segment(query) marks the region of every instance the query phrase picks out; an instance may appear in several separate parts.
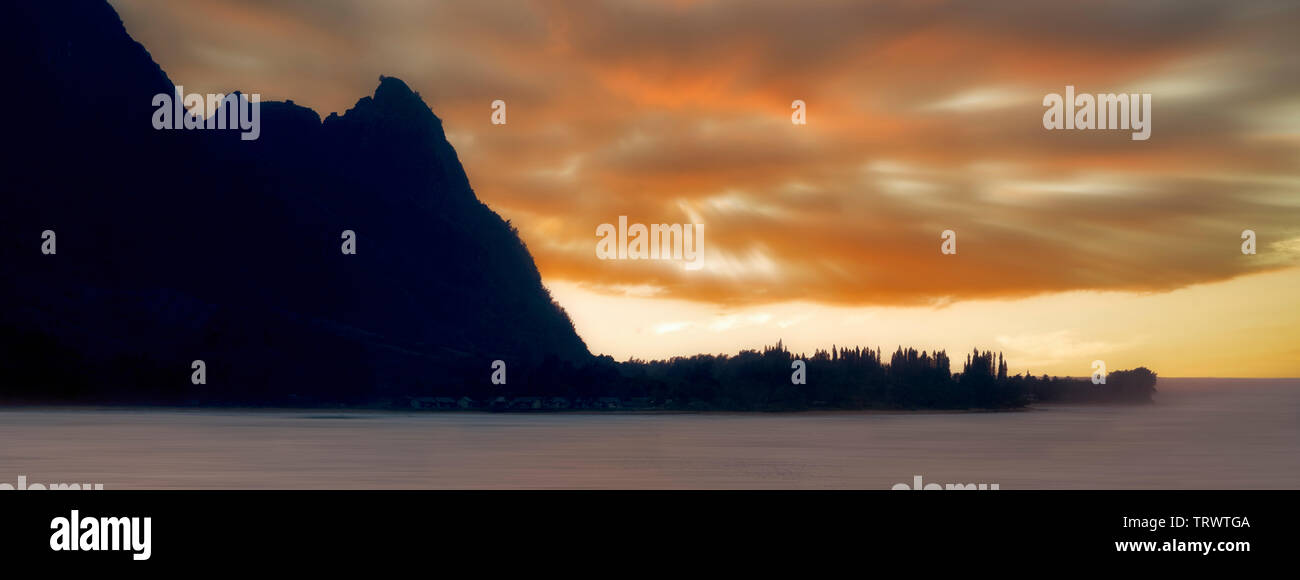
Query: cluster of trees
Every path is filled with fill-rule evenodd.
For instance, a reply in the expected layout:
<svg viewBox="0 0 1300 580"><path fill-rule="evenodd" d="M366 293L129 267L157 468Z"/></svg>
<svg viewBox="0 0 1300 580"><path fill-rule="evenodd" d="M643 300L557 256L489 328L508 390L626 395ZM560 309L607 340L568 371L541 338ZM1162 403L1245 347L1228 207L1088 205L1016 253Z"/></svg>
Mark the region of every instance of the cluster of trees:
<svg viewBox="0 0 1300 580"><path fill-rule="evenodd" d="M655 399L683 407L764 410L819 408L863 409L874 408L1007 408L1025 404L1024 392L1012 388L1006 376L1006 364L1001 355L977 350L967 356L961 372L954 375L948 355L944 351L928 352L899 348L890 355L887 363L882 349L834 347L811 354L793 354L780 343L759 351L743 351L736 356L704 355L651 362L631 361L623 364L623 374L647 385ZM805 361L805 384L792 384L792 367L795 360Z"/></svg>
<svg viewBox="0 0 1300 580"><path fill-rule="evenodd" d="M586 364L574 364L549 357L537 364L511 366L506 385L489 385L481 371L477 380L441 386L434 395L467 395L477 398L530 395L580 398L597 397L644 398L663 408L710 410L792 410L818 408L855 409L940 409L1005 408L1023 405L1028 399L1018 377L1008 378L1006 362L999 353L975 351L967 355L960 373L953 374L947 353L898 348L886 361L882 349L834 347L809 354L794 354L779 342L775 346L743 351L734 356L705 354L652 361L634 359L621 363L603 355ZM796 373L795 361L804 361L802 385L791 379Z"/></svg>
<svg viewBox="0 0 1300 580"><path fill-rule="evenodd" d="M900 347L888 355L880 349L836 347L811 353L791 353L781 342L759 350L746 350L734 355L699 355L651 361L635 359L620 363L605 355L583 365L548 358L539 364L512 366L507 385L489 385L481 372L467 384L447 385L437 395L467 395L477 398L532 395L579 398L610 397L648 399L655 406L668 409L718 410L882 409L1002 409L1019 407L1033 401L1066 402L1150 402L1157 376L1146 368L1112 372L1103 386L1084 379L1008 375L1008 365L1002 353L976 350L966 355L956 370L946 351L929 352ZM804 361L802 385L791 381L796 372L795 361Z"/></svg>
<svg viewBox="0 0 1300 580"><path fill-rule="evenodd" d="M1031 395L1032 400L1043 402L1086 403L1150 403L1156 390L1157 374L1145 367L1139 367L1135 369L1117 371L1109 373L1104 384L1093 384L1090 378L1086 379L1049 377L1044 374L1040 379L1029 376L1015 377L1023 390Z"/></svg>

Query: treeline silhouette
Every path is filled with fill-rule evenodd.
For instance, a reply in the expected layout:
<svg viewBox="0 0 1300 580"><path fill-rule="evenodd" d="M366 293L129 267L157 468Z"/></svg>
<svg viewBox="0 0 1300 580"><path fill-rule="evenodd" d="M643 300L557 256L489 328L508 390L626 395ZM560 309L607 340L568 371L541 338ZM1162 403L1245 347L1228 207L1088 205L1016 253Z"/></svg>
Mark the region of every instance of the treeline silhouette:
<svg viewBox="0 0 1300 580"><path fill-rule="evenodd" d="M1028 376L1014 377L1023 384L1023 389L1032 396L1032 400L1042 402L1093 403L1150 403L1156 391L1157 374L1145 367L1139 367L1135 369L1115 371L1108 374L1105 383L1094 385L1090 379L1059 378L1044 376L1037 378Z"/></svg>
<svg viewBox="0 0 1300 580"><path fill-rule="evenodd" d="M779 342L775 346L741 352L735 356L704 355L651 362L631 361L625 364L625 373L643 380L662 393L658 396L688 407L714 407L730 409L877 408L1003 408L1024 405L1023 393L1007 388L1005 360L991 352L975 351L967 356L960 373L953 375L949 357L942 351L932 353L899 347L886 360L882 350L859 347L818 350L811 355L793 354ZM793 361L806 362L806 384L792 384Z"/></svg>
<svg viewBox="0 0 1300 580"><path fill-rule="evenodd" d="M664 409L762 411L821 409L1008 409L1034 402L1151 402L1157 375L1146 368L1111 372L1105 385L1095 385L1088 379L1008 374L1008 364L1002 354L977 349L966 355L958 372L953 371L950 358L945 351L928 352L899 347L886 359L882 349L834 347L807 355L792 353L779 341L775 346L743 351L733 356L704 354L653 361L634 359L622 363L604 355L582 366L549 357L539 365L511 367L506 385L492 385L483 371L459 384L429 389L424 395L451 397L467 396L482 401L518 397L561 397L575 402L603 397L642 401L640 406ZM792 384L795 360L805 361L805 384Z"/></svg>
<svg viewBox="0 0 1300 580"><path fill-rule="evenodd" d="M406 408L419 397L469 398L477 409L523 397L561 398L565 408L591 408L585 403L608 399L619 401L611 407L703 411L786 411L820 409L1011 409L1035 402L1060 403L1151 403L1158 376L1145 367L1111 372L1104 384L1093 384L1090 379L1008 374L1008 363L1001 353L975 350L965 356L957 373L945 351L928 352L899 347L886 358L882 349L835 347L808 355L792 353L781 343L759 350L745 350L733 356L704 354L653 361L634 359L621 363L606 355L577 364L551 355L541 360L511 360L506 367L506 384L493 384L489 359L471 366L453 365L435 380L420 382L415 374L405 375L403 384L368 397L344 396L346 376L314 385L291 382L283 390L292 394L272 397L232 392L222 384L176 388L175 372L160 367L156 360L121 359L103 370L107 383L90 386L74 374L80 356L32 334L14 342L24 348L8 353L25 359L24 369L42 368L43 372L21 377L0 360L0 403L46 403L81 402L178 405L367 406ZM804 361L804 384L793 383L794 361ZM123 391L118 384L138 384L137 390ZM393 376L404 375L400 368L391 368ZM352 354L340 351L333 354L345 358Z"/></svg>

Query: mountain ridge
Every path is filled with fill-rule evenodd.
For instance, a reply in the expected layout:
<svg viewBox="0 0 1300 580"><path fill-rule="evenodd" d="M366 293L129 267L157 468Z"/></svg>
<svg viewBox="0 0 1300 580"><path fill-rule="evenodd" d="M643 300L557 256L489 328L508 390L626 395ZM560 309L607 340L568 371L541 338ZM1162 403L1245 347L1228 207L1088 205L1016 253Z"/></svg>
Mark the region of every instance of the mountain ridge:
<svg viewBox="0 0 1300 580"><path fill-rule="evenodd" d="M375 91L344 113L325 116L289 101L262 101L260 138L242 142L237 131L153 129L151 96L174 91L174 83L141 44L132 39L107 1L65 0L18 6L7 36L23 95L5 95L5 110L21 113L10 126L29 140L4 162L11 186L0 207L0 273L13 283L0 290L0 398L223 403L358 402L489 386L490 362L499 358L521 373L550 359L580 365L593 358L562 308L552 300L518 232L477 198L436 113L399 78L382 76ZM205 360L207 384L192 386L190 362ZM57 233L57 254L41 254L42 231ZM356 232L356 255L341 253L343 230Z"/></svg>

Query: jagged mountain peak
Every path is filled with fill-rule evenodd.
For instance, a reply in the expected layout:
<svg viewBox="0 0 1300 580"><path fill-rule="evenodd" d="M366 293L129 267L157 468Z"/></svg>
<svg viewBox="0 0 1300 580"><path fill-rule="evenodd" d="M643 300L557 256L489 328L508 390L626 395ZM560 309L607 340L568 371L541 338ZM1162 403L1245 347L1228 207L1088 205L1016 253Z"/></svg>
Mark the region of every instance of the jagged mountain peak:
<svg viewBox="0 0 1300 580"><path fill-rule="evenodd" d="M237 401L353 401L488 388L489 362L506 359L515 377L545 360L587 361L591 355L564 312L553 303L524 244L504 220L477 199L436 114L403 80L383 76L373 95L322 122L316 112L288 101L261 103L261 138L244 142L234 130L154 130L150 99L171 86L147 52L130 39L106 1L84 11L87 0L52 0L23 4L3 41L18 47L13 82L24 89L17 124L29 141L8 160L13 193L0 198L0 280L0 337L0 396L42 396L44 388L63 389L55 398ZM189 384L190 362L205 359L211 379L202 389ZM57 230L58 256L44 256L37 250L43 229ZM87 109L68 106L102 94L109 81L114 105ZM70 42L94 62L63 58ZM343 252L342 232L356 235L356 253ZM4 392L5 385L17 385L24 392Z"/></svg>

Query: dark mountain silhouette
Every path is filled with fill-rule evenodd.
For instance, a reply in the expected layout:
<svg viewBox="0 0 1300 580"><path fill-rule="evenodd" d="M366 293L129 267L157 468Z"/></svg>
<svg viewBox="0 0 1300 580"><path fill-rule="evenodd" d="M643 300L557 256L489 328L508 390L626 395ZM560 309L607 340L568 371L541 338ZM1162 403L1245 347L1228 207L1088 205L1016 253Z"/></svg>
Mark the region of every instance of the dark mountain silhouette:
<svg viewBox="0 0 1300 580"><path fill-rule="evenodd" d="M326 117L291 102L262 102L260 139L244 142L237 131L154 130L152 96L172 93L175 85L126 29L106 1L23 2L6 8L4 38L9 89L1 96L8 134L0 210L0 395L9 400L51 400L267 403L353 402L431 393L452 385L488 383L493 359L506 360L511 371L549 364L585 365L592 358L567 316L544 288L534 262L513 227L477 199L439 120L417 94L399 79L381 77L377 91L343 114ZM190 384L191 360L207 363L207 385ZM42 255L42 231L55 231L57 254ZM344 229L356 232L356 255L341 253Z"/></svg>

